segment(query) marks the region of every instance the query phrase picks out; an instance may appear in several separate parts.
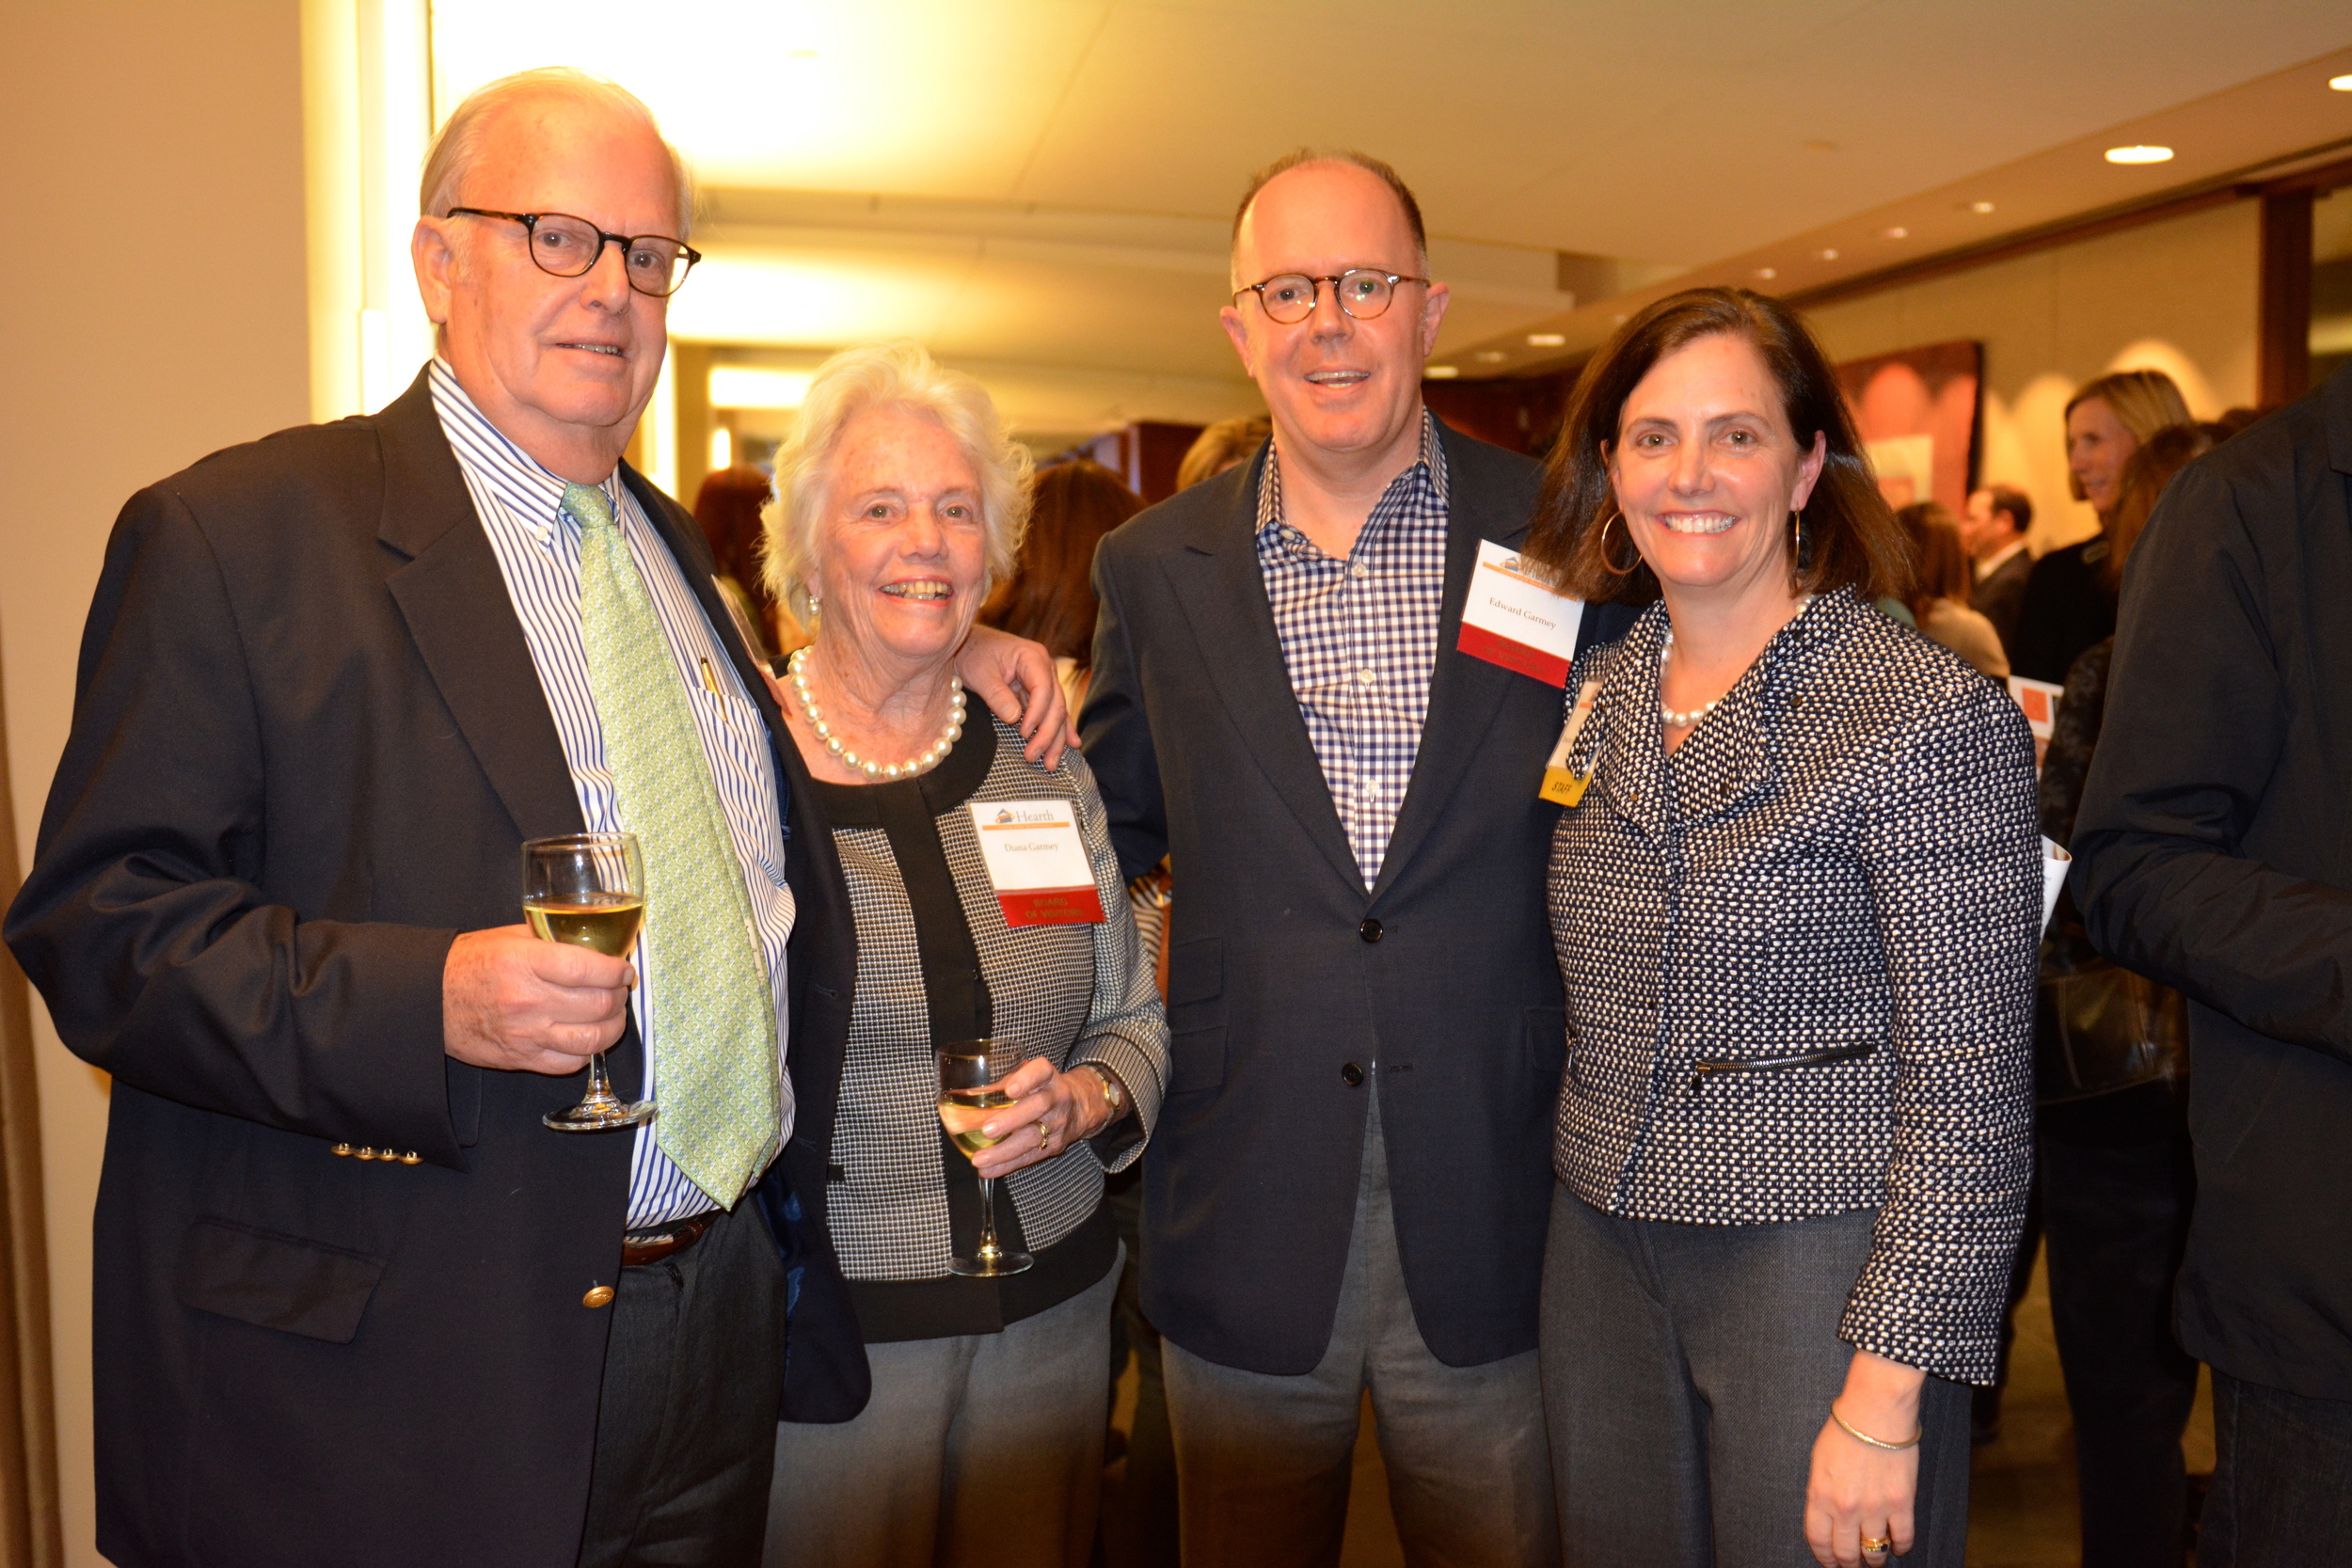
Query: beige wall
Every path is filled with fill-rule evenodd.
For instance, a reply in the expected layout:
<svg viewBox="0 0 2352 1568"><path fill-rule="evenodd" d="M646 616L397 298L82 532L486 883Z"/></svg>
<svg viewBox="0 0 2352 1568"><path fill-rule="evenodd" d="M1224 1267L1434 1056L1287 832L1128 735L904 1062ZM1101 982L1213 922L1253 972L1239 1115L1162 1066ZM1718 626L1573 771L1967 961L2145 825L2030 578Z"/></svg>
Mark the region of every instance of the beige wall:
<svg viewBox="0 0 2352 1568"><path fill-rule="evenodd" d="M1840 360L1953 340L1976 339L1985 345L1980 483L2006 483L2025 490L2036 505L2033 545L2040 551L2091 535L2097 528L2090 507L2068 496L2062 425L2064 404L2078 386L2110 370L2163 369L2179 383L2193 415L2204 420L2254 400L2259 266L2259 203L2246 200L1818 309L1808 316L1833 358Z"/></svg>
<svg viewBox="0 0 2352 1568"><path fill-rule="evenodd" d="M15 0L0 13L0 101L9 107L13 144L0 165L0 206L16 228L15 255L45 265L43 279L15 288L5 336L10 412L0 423L0 469L8 475L11 503L0 512L0 656L20 841L27 850L69 723L74 652L114 513L133 490L225 445L306 420L310 404L298 0L219 0L200 7L163 0ZM89 1227L106 1107L100 1077L61 1049L43 1014L38 1021L68 1561L95 1564L88 1386Z"/></svg>

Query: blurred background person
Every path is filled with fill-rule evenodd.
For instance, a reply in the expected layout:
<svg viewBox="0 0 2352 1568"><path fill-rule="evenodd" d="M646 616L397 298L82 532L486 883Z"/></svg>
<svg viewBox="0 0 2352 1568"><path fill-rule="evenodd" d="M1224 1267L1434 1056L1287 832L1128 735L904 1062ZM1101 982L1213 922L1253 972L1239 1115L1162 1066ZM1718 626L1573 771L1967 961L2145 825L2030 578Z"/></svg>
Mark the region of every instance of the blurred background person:
<svg viewBox="0 0 2352 1568"><path fill-rule="evenodd" d="M809 1029L836 1031L840 1074L833 1097L803 1091L799 1136L824 1140L829 1176L821 1202L864 1338L873 1394L854 1420L778 1424L766 1561L851 1568L993 1564L1084 1568L1092 1548L1106 1400L1104 1373L1120 1243L1102 1201L1104 1170L1134 1160L1155 1121L1168 1069L1166 1018L1125 909L1103 806L1083 757L1072 752L1050 772L1025 760L1018 733L986 719L969 728L952 664L994 576L1011 568L1028 505L1028 453L1007 437L987 392L910 343L844 350L816 373L779 464L767 555L770 588L817 628L787 666L781 705L841 865L858 941L850 985L813 983ZM1054 802L1072 811L1106 920L1012 925L999 901L968 805ZM942 1132L935 1051L983 1036L997 1042L1007 1105L979 1129L995 1142L968 1158ZM1035 1255L1027 1272L977 1278L950 1269L977 1244L979 1177L1007 1179L994 1212L1007 1247Z"/></svg>
<svg viewBox="0 0 2352 1568"><path fill-rule="evenodd" d="M2021 491L2007 485L1991 485L1970 494L1960 528L1961 541L1973 567L1968 604L1991 622L2007 655L2013 641L2026 585L2035 561L2026 539L2034 515L2030 499Z"/></svg>
<svg viewBox="0 0 2352 1568"><path fill-rule="evenodd" d="M710 472L698 489L692 513L712 550L719 586L733 610L758 635L754 651L771 662L807 641L806 634L768 591L762 568L763 513L771 493L770 476L755 467L738 466Z"/></svg>
<svg viewBox="0 0 2352 1568"><path fill-rule="evenodd" d="M2046 554L2034 563L2019 609L2016 637L2008 647L2013 674L2061 685L2074 659L2093 644L2115 634L2117 577L2110 566L2114 514L2122 494L2122 467L2134 451L2159 429L2191 421L2178 387L2162 372L2142 370L2108 373L2082 387L2065 407L2065 422L2071 494L2094 506L2102 531L2091 539Z"/></svg>
<svg viewBox="0 0 2352 1568"><path fill-rule="evenodd" d="M1208 425L1195 440L1179 466L1175 488L1180 492L1252 458L1272 436L1272 420L1267 415L1229 418Z"/></svg>
<svg viewBox="0 0 2352 1568"><path fill-rule="evenodd" d="M1911 576L1908 543L1879 493L1824 356L1786 305L1744 291L1703 288L1661 299L1619 329L1581 379L1525 549L1573 593L1649 604L1624 640L1579 659L1568 687L1594 699L1564 765L1589 786L1553 835L1549 906L1566 1000L1567 1069L1560 1088L1540 1353L1566 1560L1597 1568L1870 1562L1957 1567L1965 1560L1971 1384L1989 1384L2029 1178L2031 976L2042 906L2029 733L2009 695L1872 611Z"/></svg>
<svg viewBox="0 0 2352 1568"><path fill-rule="evenodd" d="M1922 634L1955 652L1986 675L1998 679L2007 677L2009 666L1999 636L1990 619L1968 606L1971 574L1957 525L1947 508L1933 500L1907 505L1895 515L1912 542L1914 586L1905 602Z"/></svg>
<svg viewBox="0 0 2352 1568"><path fill-rule="evenodd" d="M1126 1252L1116 1292L1108 1363L1112 1397L1132 1355L1137 1370L1136 1399L1128 1432L1106 1431L1106 1474L1099 1531L1104 1568L1172 1568L1178 1560L1176 1472L1161 1369L1160 1337L1142 1314L1138 1286L1142 1159L1108 1176L1104 1197ZM1143 501L1108 468L1083 458L1048 467L1034 477L1032 515L1013 575L997 588L980 612L983 623L1002 628L1015 626L1052 653L1073 712L1082 705L1090 671L1098 602L1090 576L1095 550L1104 536L1143 508ZM1144 962L1164 996L1168 879L1165 863L1129 883L1128 895L1142 943ZM1235 419L1208 428L1185 457L1188 467L1204 450L1220 456L1232 445L1232 430L1253 422Z"/></svg>
<svg viewBox="0 0 2352 1568"><path fill-rule="evenodd" d="M2192 1508L2180 1443L2195 1401L2199 1364L2178 1346L2172 1324L2171 1293L2186 1243L2196 1184L2187 1114L2185 1015L2180 995L2110 961L2094 950L2071 897L2062 898L2044 942L2037 1030L2039 1178L2054 1331L2074 1422L2084 1568L2179 1568L2187 1548ZM2114 637L2090 647L2069 669L2040 784L2042 832L2064 847L2072 843L2086 778L2102 731ZM2173 475L2211 446L2201 427L2182 423L2153 432L2122 466L2103 575L2117 577Z"/></svg>

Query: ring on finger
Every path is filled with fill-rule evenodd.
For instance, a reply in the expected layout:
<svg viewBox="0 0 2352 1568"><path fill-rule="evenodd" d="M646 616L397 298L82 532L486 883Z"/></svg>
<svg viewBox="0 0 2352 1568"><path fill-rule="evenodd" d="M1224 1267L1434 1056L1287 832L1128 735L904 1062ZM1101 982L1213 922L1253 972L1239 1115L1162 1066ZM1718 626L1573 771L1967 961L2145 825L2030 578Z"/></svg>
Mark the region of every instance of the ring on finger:
<svg viewBox="0 0 2352 1568"><path fill-rule="evenodd" d="M1861 1550L1867 1555L1884 1555L1891 1551L1893 1544L1892 1538L1883 1537L1863 1536L1860 1542Z"/></svg>
<svg viewBox="0 0 2352 1568"><path fill-rule="evenodd" d="M1045 1122L1041 1120L1037 1124L1040 1133L1040 1149L1041 1153L1050 1152L1051 1133Z"/></svg>

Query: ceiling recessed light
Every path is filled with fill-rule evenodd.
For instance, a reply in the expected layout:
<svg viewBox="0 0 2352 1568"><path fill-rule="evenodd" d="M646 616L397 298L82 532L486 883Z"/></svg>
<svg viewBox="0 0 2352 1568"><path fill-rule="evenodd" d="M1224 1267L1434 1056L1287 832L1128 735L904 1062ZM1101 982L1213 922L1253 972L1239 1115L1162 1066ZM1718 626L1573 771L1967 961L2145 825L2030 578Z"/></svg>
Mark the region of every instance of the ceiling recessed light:
<svg viewBox="0 0 2352 1568"><path fill-rule="evenodd" d="M1484 363L1497 363L1504 361L1508 356L1505 352L1498 350L1478 351L1472 357Z"/></svg>
<svg viewBox="0 0 2352 1568"><path fill-rule="evenodd" d="M1986 214L1994 211L1994 203L1989 200L1979 199L1968 203L1968 210L1979 214Z"/></svg>
<svg viewBox="0 0 2352 1568"><path fill-rule="evenodd" d="M1553 347L1564 346L1566 340L1565 334L1554 332L1540 332L1528 334L1526 341L1531 347Z"/></svg>
<svg viewBox="0 0 2352 1568"><path fill-rule="evenodd" d="M2107 149L2104 155L2106 161L2120 165L2144 165L2163 163L2171 160L2174 155L2173 150L2168 147L2145 145L2135 145Z"/></svg>
<svg viewBox="0 0 2352 1568"><path fill-rule="evenodd" d="M1777 268L1770 266L1756 268L1754 276L1764 280L1772 280L1777 277Z"/></svg>
<svg viewBox="0 0 2352 1568"><path fill-rule="evenodd" d="M1432 364L1424 367L1424 377L1434 379L1450 379L1457 377L1460 373L1457 366L1450 364Z"/></svg>
<svg viewBox="0 0 2352 1568"><path fill-rule="evenodd" d="M1883 232L1883 237L1892 240L1901 240L1909 237L1908 228L1899 225L1887 228Z"/></svg>
<svg viewBox="0 0 2352 1568"><path fill-rule="evenodd" d="M1840 252L1835 247L1827 247L1818 252L1819 258L1823 261L1834 261L1839 259Z"/></svg>
<svg viewBox="0 0 2352 1568"><path fill-rule="evenodd" d="M2345 92L2352 92L2352 74L2344 74L2330 78L2328 85L2331 89Z"/></svg>

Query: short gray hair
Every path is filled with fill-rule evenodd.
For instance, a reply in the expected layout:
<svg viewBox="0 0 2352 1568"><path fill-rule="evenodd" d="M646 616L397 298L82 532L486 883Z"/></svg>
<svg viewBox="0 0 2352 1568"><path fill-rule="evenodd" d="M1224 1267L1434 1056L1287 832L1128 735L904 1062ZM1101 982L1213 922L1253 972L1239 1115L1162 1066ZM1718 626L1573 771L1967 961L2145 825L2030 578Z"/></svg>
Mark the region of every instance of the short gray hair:
<svg viewBox="0 0 2352 1568"><path fill-rule="evenodd" d="M851 347L833 356L816 372L797 414L793 431L775 456L774 500L765 515L765 578L771 594L806 626L811 620L805 579L817 565L817 546L835 448L848 422L869 408L898 406L934 416L972 463L980 479L986 578L981 594L1010 575L1029 519L1034 459L1026 448L1010 439L989 393L970 375L940 366L924 348L908 341Z"/></svg>
<svg viewBox="0 0 2352 1568"><path fill-rule="evenodd" d="M651 110L635 95L611 80L576 68L554 66L518 71L486 84L467 96L437 133L428 153L421 179L421 213L425 216L446 217L480 154L487 128L501 110L516 101L540 96L567 97L643 124L660 140L671 162L677 197L676 239L689 239L694 204L694 182L682 154L664 137Z"/></svg>

